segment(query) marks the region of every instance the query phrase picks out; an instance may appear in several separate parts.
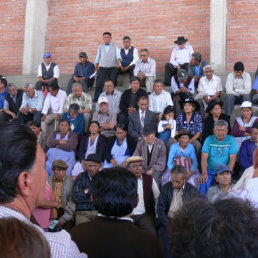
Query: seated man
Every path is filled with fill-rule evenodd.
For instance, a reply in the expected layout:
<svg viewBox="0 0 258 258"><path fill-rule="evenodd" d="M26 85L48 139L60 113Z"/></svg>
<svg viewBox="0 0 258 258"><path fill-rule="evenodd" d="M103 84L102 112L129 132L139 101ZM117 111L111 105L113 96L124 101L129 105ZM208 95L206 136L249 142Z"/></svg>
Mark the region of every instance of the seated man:
<svg viewBox="0 0 258 258"><path fill-rule="evenodd" d="M154 92L152 92L149 96L149 110L153 111L154 112L158 115L161 114L168 105L173 106L173 104L171 96L168 92L164 90L164 84L162 80L158 79L157 78L154 82Z"/></svg>
<svg viewBox="0 0 258 258"><path fill-rule="evenodd" d="M98 122L100 126L100 132L103 136L107 137L111 137L115 135L115 127L117 123L117 114L108 110L109 102L107 97L100 97L98 101L99 107L100 107L99 111L95 111L93 114L92 120Z"/></svg>
<svg viewBox="0 0 258 258"><path fill-rule="evenodd" d="M99 213L96 219L86 223L81 224L73 229L71 233L72 238L77 244L80 250L86 252L89 257L117 257L130 258L134 257L163 258L164 256L161 245L153 235L148 232L139 229L133 225L130 215L138 202L137 197L137 179L134 174L123 168L118 167L114 168L105 169L101 172L93 176L91 188L92 190L92 201Z"/></svg>
<svg viewBox="0 0 258 258"><path fill-rule="evenodd" d="M195 88L199 87L198 86L199 81L202 76L204 76L204 72L203 69L207 64L207 62L203 60L201 54L197 52L194 52L191 57L191 61L188 68L188 73L189 75L194 77L195 83Z"/></svg>
<svg viewBox="0 0 258 258"><path fill-rule="evenodd" d="M181 106L180 103L186 98L193 95L195 92L194 82L194 78L191 76L189 76L187 70L181 69L182 70L178 70L177 74L176 74L171 78L172 98L174 102L175 112L177 116L181 110Z"/></svg>
<svg viewBox="0 0 258 258"><path fill-rule="evenodd" d="M155 113L149 110L148 109L148 99L146 96L142 96L139 100L138 102L139 110L129 114L129 119L128 134L135 140L136 144L142 137L143 139L142 133L143 127L148 124L153 124L154 126L156 122L155 117Z"/></svg>
<svg viewBox="0 0 258 258"><path fill-rule="evenodd" d="M129 77L133 76L133 72L135 67L136 62L139 60L139 57L137 49L135 47L131 46L131 39L129 36L125 36L124 38L123 36L123 49L122 47L120 51L121 59L121 64L119 67L118 75L119 74L129 73Z"/></svg>
<svg viewBox="0 0 258 258"><path fill-rule="evenodd" d="M2 121L7 121L11 119L15 119L17 118L17 114L19 110L22 103L23 93L24 93L23 89L17 89L17 88L14 83L10 83L7 85L8 93L5 98L4 103L4 112L1 112L0 115L2 117ZM0 118L0 119L1 122L1 118Z"/></svg>
<svg viewBox="0 0 258 258"><path fill-rule="evenodd" d="M140 58L136 63L134 71L134 76L136 76L140 79L141 85L142 86L146 86L146 89L149 95L151 93L153 89L153 85L156 75L156 64L155 60L149 57L149 50L144 48L140 50Z"/></svg>
<svg viewBox="0 0 258 258"><path fill-rule="evenodd" d="M113 82L111 80L107 80L104 85L105 91L100 94L100 97L107 97L109 102L109 112L113 112L117 114L119 113L119 107L121 96L121 92L115 89L114 86ZM98 112L99 108L99 104L97 103L96 103L96 109Z"/></svg>
<svg viewBox="0 0 258 258"><path fill-rule="evenodd" d="M101 163L101 159L98 154L91 154L84 160L86 161L82 163L85 170L85 171L79 174L76 179L74 184L73 191L73 200L75 201L76 205L76 225L77 225L83 222L87 222L91 220L96 217L98 213L93 204L92 203L91 197L92 191L91 193L92 176L99 172L100 171L102 167Z"/></svg>
<svg viewBox="0 0 258 258"><path fill-rule="evenodd" d="M56 229L60 228L70 231L74 225L74 217L76 206L72 196L73 184L74 183L72 177L66 175L66 170L69 166L62 160L55 160L52 165L53 176L48 177L48 182L50 185L58 203L58 207L56 210L56 217L59 221L55 228Z"/></svg>
<svg viewBox="0 0 258 258"><path fill-rule="evenodd" d="M144 230L146 230L155 235L156 235L155 221L154 220L156 216L156 211L157 203L159 196L160 192L155 180L153 180L152 176L148 175L144 173L143 164L142 165L143 158L139 156L132 156L126 160L126 168L136 176L138 181L138 191L139 201L137 205L133 210L131 217L133 220L135 225Z"/></svg>
<svg viewBox="0 0 258 258"><path fill-rule="evenodd" d="M6 117L4 110L4 105L5 99L8 93L7 86L7 80L3 77L1 77L0 80L0 121L4 121Z"/></svg>
<svg viewBox="0 0 258 258"><path fill-rule="evenodd" d="M251 98L250 94L251 90L251 78L250 74L244 71L244 64L241 62L236 62L234 65L234 72L229 73L227 79L225 87L226 89L225 111L226 115L230 116L235 103L236 104L240 104L245 101L247 101L251 102Z"/></svg>
<svg viewBox="0 0 258 258"><path fill-rule="evenodd" d="M256 148L257 148L258 142L258 124L257 122L253 124L251 131L251 138L244 141L243 142L241 145L239 152L239 162L243 170L244 170L252 166L253 164L253 153Z"/></svg>
<svg viewBox="0 0 258 258"><path fill-rule="evenodd" d="M182 37L178 37L176 41L174 43L178 45L177 47L173 49L171 54L170 63L166 63L165 68L165 79L164 81L166 86L170 86L171 84L171 78L181 69L188 70L188 66L191 60L191 56L193 52L193 49L191 45L186 45L187 40L189 39L185 39L183 35Z"/></svg>
<svg viewBox="0 0 258 258"><path fill-rule="evenodd" d="M252 88L255 92L255 94L253 96L252 100L253 104L257 104L258 100L258 65L257 68L255 75L255 80L253 84Z"/></svg>
<svg viewBox="0 0 258 258"><path fill-rule="evenodd" d="M64 112L68 112L69 106L72 104L78 104L80 108L79 114L80 112L84 117L85 128L84 131L87 132L89 128L89 125L91 118L92 102L90 94L86 93L82 91L82 87L80 83L79 82L75 82L72 86L72 93L67 96L64 106Z"/></svg>
<svg viewBox="0 0 258 258"><path fill-rule="evenodd" d="M78 63L76 64L74 72L71 79L70 79L68 83L66 92L67 94L68 95L72 93L72 87L75 82L77 82L81 84L82 88L85 93L93 86L95 79L93 76L95 71L95 67L94 64L88 61L88 57L86 53L87 52L80 52L79 55L80 63Z"/></svg>
<svg viewBox="0 0 258 258"><path fill-rule="evenodd" d="M155 128L155 124L148 124L144 126L142 134L143 134L143 138L139 141L133 154L133 156L139 156L143 157L144 161L143 160L144 171L145 171L147 175L152 175L156 182L159 187L161 186L161 178L163 173L166 168L166 147L163 141L155 136L156 131Z"/></svg>
<svg viewBox="0 0 258 258"><path fill-rule="evenodd" d="M216 166L220 164L224 164L229 166L230 170L233 171L236 159L237 149L236 141L233 136L227 135L228 131L228 123L223 120L218 120L214 125L214 135L207 137L203 145L202 150L201 164L202 170L202 174L200 178L200 183L199 193L206 194L209 188L214 180L214 171Z"/></svg>
<svg viewBox="0 0 258 258"><path fill-rule="evenodd" d="M35 86L36 90L42 90L45 96L47 95L48 89L49 84L53 83L53 81L57 81L60 75L60 73L58 65L56 63L52 62L51 53L48 52L44 54L43 57L44 62L41 63L38 68L38 75L39 81L36 82Z"/></svg>
<svg viewBox="0 0 258 258"><path fill-rule="evenodd" d="M34 86L30 83L26 83L24 87L24 95L23 93L22 103L18 112L17 116L20 123L25 124L26 121L32 120L37 122L40 123L41 117L41 112L43 107L44 97L43 93L39 90L35 90Z"/></svg>
<svg viewBox="0 0 258 258"><path fill-rule="evenodd" d="M61 116L63 112L63 107L67 96L65 91L59 89L59 85L57 83L53 83L48 86L49 91L44 102L43 109L42 108L41 126L42 132L47 133L47 125L53 122L54 121L55 122L54 127L54 131L58 130L59 123ZM51 112L48 114L50 108Z"/></svg>
<svg viewBox="0 0 258 258"><path fill-rule="evenodd" d="M130 78L130 88L124 91L121 97L120 103L119 108L120 106L120 112L122 112L118 115L121 117L128 123L128 115L138 110L139 109L138 102L140 98L140 97L145 96L147 97L148 96L145 90L141 88L140 87L140 80L138 77L134 76Z"/></svg>
<svg viewBox="0 0 258 258"><path fill-rule="evenodd" d="M205 76L202 77L199 81L198 90L197 88L198 93L195 97L195 101L196 99L200 105L200 113L203 119L205 119L205 111L210 101L215 100L218 102L220 101L220 95L223 90L221 82L221 80L218 76L214 75L214 69L211 65L207 65L203 68Z"/></svg>

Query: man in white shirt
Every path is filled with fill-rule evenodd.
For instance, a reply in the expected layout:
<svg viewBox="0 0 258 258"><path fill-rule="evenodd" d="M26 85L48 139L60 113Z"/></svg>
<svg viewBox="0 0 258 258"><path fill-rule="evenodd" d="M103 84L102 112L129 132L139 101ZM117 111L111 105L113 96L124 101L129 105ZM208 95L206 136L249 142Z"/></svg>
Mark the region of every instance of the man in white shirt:
<svg viewBox="0 0 258 258"><path fill-rule="evenodd" d="M136 63L134 71L134 76L136 76L140 79L141 83L141 86L146 86L147 92L149 94L151 93L153 89L153 85L156 75L156 64L155 60L149 57L149 50L145 48L140 50L140 58Z"/></svg>
<svg viewBox="0 0 258 258"><path fill-rule="evenodd" d="M47 125L53 122L54 121L55 122L54 129L55 130L57 130L61 116L63 112L64 102L65 104L66 98L67 96L65 91L59 89L59 85L55 82L53 82L53 83L49 85L49 92L44 102L42 113L41 122L41 128L42 132L47 133ZM48 114L49 109L51 109L51 113Z"/></svg>
<svg viewBox="0 0 258 258"><path fill-rule="evenodd" d="M124 38L123 36L123 49L122 47L120 51L121 59L121 64L119 67L118 75L119 74L129 73L129 77L133 76L133 72L135 67L136 62L139 60L139 57L137 49L135 47L131 46L131 39L129 36L125 36Z"/></svg>
<svg viewBox="0 0 258 258"><path fill-rule="evenodd" d="M225 114L229 116L230 116L233 108L234 104L242 104L242 102L247 101L251 102L251 98L250 94L251 90L251 78L250 74L244 71L244 64L241 62L236 62L234 65L234 72L233 72L229 74L228 75L225 88L226 88L226 93L225 110Z"/></svg>
<svg viewBox="0 0 258 258"><path fill-rule="evenodd" d="M161 114L168 105L173 106L173 104L171 96L168 92L164 90L164 84L162 80L158 79L157 78L154 82L154 92L152 92L149 96L149 110L152 111L158 115Z"/></svg>
<svg viewBox="0 0 258 258"><path fill-rule="evenodd" d="M201 109L200 108L200 113L203 119L205 119L205 111L207 107L209 102L215 99L218 103L220 100L220 95L223 90L221 82L221 80L218 76L214 75L214 69L211 65L207 65L203 68L204 72L205 76L204 76L200 78L197 91L198 91L198 93L195 97L195 101L196 99L200 105Z"/></svg>
<svg viewBox="0 0 258 258"><path fill-rule="evenodd" d="M189 63L191 62L191 57L194 51L191 45L186 45L186 42L189 40L184 38L184 36L182 36L177 38L177 39L174 43L178 45L177 47L173 49L171 54L170 63L166 63L165 68L165 85L170 87L171 83L171 77L177 73L177 70L183 69L188 70Z"/></svg>
<svg viewBox="0 0 258 258"><path fill-rule="evenodd" d="M31 215L34 210L47 202L44 197L45 193L45 187L47 180L47 174L45 168L45 155L39 144L37 142L37 138L33 131L27 126L16 123L2 123L0 130L0 142L5 144L1 144L0 155L0 213L0 218L13 217L33 227L45 237L50 247L51 253L51 257L55 258L64 257L70 258L77 257L88 257L84 253L80 253L75 243L71 239L71 235L64 230L56 233L44 232L40 227L30 222ZM54 207L54 203L50 204Z"/></svg>
<svg viewBox="0 0 258 258"><path fill-rule="evenodd" d="M38 74L39 82L38 80L35 86L36 90L41 90L45 92L47 92L47 87L48 89L49 84L58 79L60 75L60 71L58 65L52 61L51 53L47 52L45 54L44 52L43 59L45 61L41 63L38 68Z"/></svg>
<svg viewBox="0 0 258 258"><path fill-rule="evenodd" d="M143 158L139 156L132 156L127 159L125 163L126 163L126 168L136 176L138 181L138 188L137 192L138 192L139 201L137 205L133 210L131 217L133 220L135 225L144 230L146 230L155 235L156 231L154 220L156 216L156 211L157 203L159 196L160 192L158 187L155 181L151 176L144 173L143 164Z"/></svg>

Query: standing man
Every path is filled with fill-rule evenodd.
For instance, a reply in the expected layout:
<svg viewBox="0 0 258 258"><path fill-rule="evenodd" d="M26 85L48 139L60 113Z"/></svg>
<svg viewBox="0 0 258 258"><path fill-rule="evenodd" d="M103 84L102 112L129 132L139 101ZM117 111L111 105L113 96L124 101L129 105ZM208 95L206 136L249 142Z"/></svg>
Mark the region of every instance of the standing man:
<svg viewBox="0 0 258 258"><path fill-rule="evenodd" d="M193 53L193 49L191 45L186 45L186 42L189 40L184 38L184 36L182 36L177 38L177 39L174 43L178 45L177 47L172 50L171 58L170 59L170 63L166 63L165 68L165 85L170 87L171 83L171 77L176 74L178 70L183 69L188 70L188 67L191 60L191 57Z"/></svg>
<svg viewBox="0 0 258 258"><path fill-rule="evenodd" d="M43 111L42 109L41 126L42 132L47 133L47 125L55 121L55 125L54 130L58 130L59 123L61 116L63 112L63 107L67 96L65 91L59 89L59 85L56 82L49 85L49 92L44 102ZM48 114L49 109L51 109L51 113Z"/></svg>
<svg viewBox="0 0 258 258"><path fill-rule="evenodd" d="M121 59L121 64L119 68L118 74L122 74L127 73L129 74L129 79L132 75L133 77L133 73L135 66L136 63L139 59L139 57L137 49L135 47L131 46L131 39L129 36L125 36L124 38L123 36L123 49L122 47L120 51Z"/></svg>
<svg viewBox="0 0 258 258"><path fill-rule="evenodd" d="M81 52L80 51L79 56L80 63L77 63L75 67L74 72L71 79L70 79L68 83L66 92L67 94L68 95L72 93L72 86L74 82L77 82L81 84L82 86L83 92L87 93L89 89L93 86L95 79L94 77L90 77L94 74L95 70L95 68L94 64L88 61L88 57L86 53L87 52Z"/></svg>
<svg viewBox="0 0 258 258"><path fill-rule="evenodd" d="M3 121L5 118L4 105L5 99L8 93L7 86L7 80L3 77L1 77L0 80L0 121Z"/></svg>
<svg viewBox="0 0 258 258"><path fill-rule="evenodd" d="M60 75L60 71L58 66L56 63L52 62L51 53L47 52L43 55L43 60L45 61L41 63L38 68L38 76L39 80L35 85L36 90L42 90L44 93L44 95L47 95L48 89L49 84L58 79Z"/></svg>
<svg viewBox="0 0 258 258"><path fill-rule="evenodd" d="M140 58L136 63L134 71L134 76L137 76L140 80L142 86L146 86L147 93L149 94L151 93L153 89L153 85L156 75L156 64L155 60L149 57L149 50L145 48L144 48L140 50Z"/></svg>
<svg viewBox="0 0 258 258"><path fill-rule="evenodd" d="M230 116L235 103L236 104L242 104L242 102L247 101L251 102L251 98L250 94L251 90L251 78L250 74L244 71L244 64L241 62L236 62L234 65L234 72L232 72L228 75L225 88L226 88L225 112L226 115Z"/></svg>
<svg viewBox="0 0 258 258"><path fill-rule="evenodd" d="M26 121L32 120L38 122L40 125L41 116L41 112L43 107L44 97L43 93L39 90L35 90L34 86L30 83L26 83L24 87L24 92L21 106L17 115L18 119L20 123L25 124Z"/></svg>
<svg viewBox="0 0 258 258"><path fill-rule="evenodd" d="M102 91L104 86L104 82L108 79L112 80L115 86L117 82L117 76L118 68L120 65L121 58L119 49L116 44L112 43L110 43L112 38L112 36L110 32L104 32L103 35L104 44L100 45L98 48L98 50L95 62L96 64L96 70L97 74L96 87L95 93L93 101L97 102L100 95Z"/></svg>

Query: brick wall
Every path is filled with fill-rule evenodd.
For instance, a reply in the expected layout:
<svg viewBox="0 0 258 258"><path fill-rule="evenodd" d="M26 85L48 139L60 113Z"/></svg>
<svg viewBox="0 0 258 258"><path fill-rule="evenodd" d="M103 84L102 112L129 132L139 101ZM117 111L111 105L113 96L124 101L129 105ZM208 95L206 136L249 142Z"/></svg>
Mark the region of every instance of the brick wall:
<svg viewBox="0 0 258 258"><path fill-rule="evenodd" d="M165 63L169 61L172 48L177 37L183 35L189 39L189 43L193 46L195 51L199 51L203 54L203 58L209 60L209 16L210 0L183 0L179 1L163 0L133 0L129 1L117 0L83 0L68 0L64 1L58 0L49 0L49 7L48 28L46 42L46 50L52 52L54 59L59 65L62 73L72 73L74 65L78 60L78 55L79 51L86 51L91 61L95 60L98 45L102 43L102 35L103 31L108 31L112 32L113 42L121 46L123 36L128 35L132 38L133 45L139 49L145 47L149 49L152 57L157 61L157 69L163 71Z"/></svg>
<svg viewBox="0 0 258 258"><path fill-rule="evenodd" d="M243 1L228 0L227 3L228 12L227 17L227 55L227 70L231 71L235 62L242 61L245 65L246 71L255 71L257 67L258 63L258 4L257 0L241 0Z"/></svg>
<svg viewBox="0 0 258 258"><path fill-rule="evenodd" d="M22 74L23 53L24 31L25 20L26 4L26 0L0 0L0 30L1 34L0 47L0 74L8 75L9 74Z"/></svg>

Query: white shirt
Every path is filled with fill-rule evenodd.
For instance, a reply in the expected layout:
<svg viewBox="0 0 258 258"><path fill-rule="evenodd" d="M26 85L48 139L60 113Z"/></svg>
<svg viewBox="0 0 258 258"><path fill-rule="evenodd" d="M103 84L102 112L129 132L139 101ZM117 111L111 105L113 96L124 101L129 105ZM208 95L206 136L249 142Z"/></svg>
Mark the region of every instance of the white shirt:
<svg viewBox="0 0 258 258"><path fill-rule="evenodd" d="M243 72L243 76L240 78L236 77L234 72L232 72L229 74L228 75L225 87L226 89L226 94L232 94L236 96L244 95L246 94L250 94L251 90L251 77L249 73L245 72ZM233 90L234 88L235 90L235 91Z"/></svg>
<svg viewBox="0 0 258 258"><path fill-rule="evenodd" d="M213 75L211 79L212 80L208 80L206 76L204 76L200 78L197 91L199 92L197 93L203 93L203 96L213 96L219 91L223 91L223 90L220 77Z"/></svg>
<svg viewBox="0 0 258 258"><path fill-rule="evenodd" d="M139 59L139 57L137 49L134 47L133 55L133 59L131 63L128 65L131 66L136 64L136 63ZM127 55L131 47L131 45L128 49L124 49L125 51L126 56ZM122 48L119 50L122 51L120 50L124 48Z"/></svg>
<svg viewBox="0 0 258 258"><path fill-rule="evenodd" d="M162 90L162 92L158 95L154 92L152 92L149 96L149 110L150 110L156 113L162 113L167 106L169 105L173 106L173 104L171 96L168 91Z"/></svg>
<svg viewBox="0 0 258 258"><path fill-rule="evenodd" d="M182 197L184 189L184 185L179 191L177 189L173 189L173 197L170 208L169 207L168 218L173 218L175 213L176 212L182 207L183 203Z"/></svg>
<svg viewBox="0 0 258 258"><path fill-rule="evenodd" d="M178 65L186 63L190 63L192 54L194 52L192 46L190 45L184 45L186 46L182 49L181 50L178 46L172 50L170 61L170 63L176 67Z"/></svg>
<svg viewBox="0 0 258 258"><path fill-rule="evenodd" d="M162 133L164 130L164 126L162 125L166 125L170 124L171 126L170 131L171 129L171 133L170 137L175 137L176 129L176 120L174 119L170 119L169 121L165 120L160 120L159 124L158 125L158 133Z"/></svg>
<svg viewBox="0 0 258 258"><path fill-rule="evenodd" d="M155 60L149 57L148 58L147 62L144 63L140 58L136 63L134 71L134 75L137 76L137 75L140 71L144 73L145 73L146 77L150 77L151 76L156 77L156 64Z"/></svg>
<svg viewBox="0 0 258 258"><path fill-rule="evenodd" d="M139 179L138 177L138 192L139 200L138 204L133 210L132 215L139 215L145 213L146 210L145 209L144 201L143 190L143 181L141 176ZM154 179L152 181L152 189L154 198L155 206L155 210L156 212L157 204L160 193L159 189Z"/></svg>
<svg viewBox="0 0 258 258"><path fill-rule="evenodd" d="M51 112L55 114L59 114L63 113L63 109L67 95L65 91L59 89L57 95L55 96L53 96L49 93L48 93L44 102L42 113L43 115L47 115L49 108L51 108Z"/></svg>
<svg viewBox="0 0 258 258"><path fill-rule="evenodd" d="M55 65L54 69L53 70L54 75L52 76L58 79L60 76L60 71L58 65ZM42 76L42 70L41 63L38 68L38 77ZM50 67L52 62L48 65L46 65L45 61L44 63L46 67L47 72L48 71Z"/></svg>

